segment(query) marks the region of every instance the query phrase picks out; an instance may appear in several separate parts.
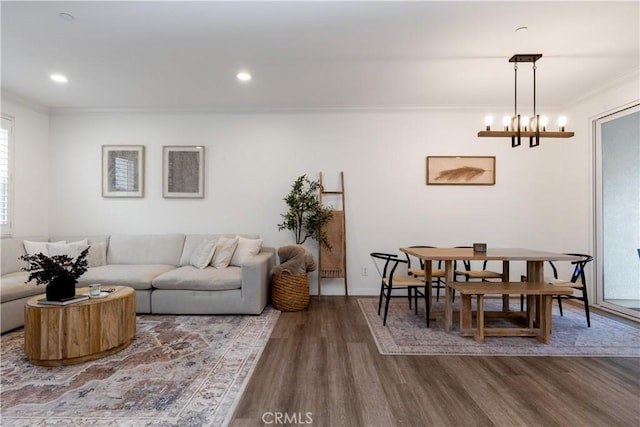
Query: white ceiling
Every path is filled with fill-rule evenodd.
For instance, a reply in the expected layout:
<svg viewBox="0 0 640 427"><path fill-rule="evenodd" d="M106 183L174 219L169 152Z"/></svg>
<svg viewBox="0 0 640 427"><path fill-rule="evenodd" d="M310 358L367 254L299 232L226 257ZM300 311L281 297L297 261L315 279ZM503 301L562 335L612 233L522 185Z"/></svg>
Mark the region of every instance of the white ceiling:
<svg viewBox="0 0 640 427"><path fill-rule="evenodd" d="M545 56L537 62L538 104L542 107L559 108L619 79L636 74L640 68L640 2L392 2L87 2L13 2L1 1L1 79L3 93L56 110L93 109L200 109L229 110L357 108L404 108L505 106L513 104L513 68L508 59L513 53L541 53ZM531 64L519 65L519 99L531 99ZM64 73L70 80L66 85L55 84L47 77L54 72ZM243 85L234 78L239 69L251 72L253 80ZM76 17L71 21L59 18L61 11ZM528 32L514 32L519 26L528 26Z"/></svg>

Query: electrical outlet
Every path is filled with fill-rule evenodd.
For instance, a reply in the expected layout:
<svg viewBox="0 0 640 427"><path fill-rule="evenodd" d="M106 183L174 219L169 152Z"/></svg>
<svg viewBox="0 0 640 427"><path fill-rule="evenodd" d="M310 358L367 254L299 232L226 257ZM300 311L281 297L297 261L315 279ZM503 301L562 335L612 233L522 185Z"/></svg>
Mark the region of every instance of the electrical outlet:
<svg viewBox="0 0 640 427"><path fill-rule="evenodd" d="M362 273L361 271L362 276L368 276L368 271L366 267L362 267Z"/></svg>

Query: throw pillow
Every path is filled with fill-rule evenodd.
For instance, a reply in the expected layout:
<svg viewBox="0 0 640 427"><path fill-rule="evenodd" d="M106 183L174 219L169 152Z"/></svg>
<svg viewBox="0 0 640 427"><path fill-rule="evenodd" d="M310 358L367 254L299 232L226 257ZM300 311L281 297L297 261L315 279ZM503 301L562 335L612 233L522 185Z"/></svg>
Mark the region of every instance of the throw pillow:
<svg viewBox="0 0 640 427"><path fill-rule="evenodd" d="M230 265L241 266L246 262L259 253L262 245L263 239L249 239L238 236L238 245L235 251L231 260Z"/></svg>
<svg viewBox="0 0 640 427"><path fill-rule="evenodd" d="M231 260L234 252L238 244L238 237L232 238L227 238L222 236L218 240L216 244L216 248L211 264L215 268L219 269L228 267Z"/></svg>
<svg viewBox="0 0 640 427"><path fill-rule="evenodd" d="M51 256L62 255L66 255L73 259L77 258L81 253L83 251L88 248L88 239L83 240L64 244L55 243L51 243L47 244L48 255Z"/></svg>
<svg viewBox="0 0 640 427"><path fill-rule="evenodd" d="M95 267L99 266L106 265L107 243L105 242L100 242L98 243L94 243L89 246L89 251L87 257L88 267Z"/></svg>
<svg viewBox="0 0 640 427"><path fill-rule="evenodd" d="M55 245L65 245L67 241L51 242L53 243L46 242L32 241L24 240L23 243L26 251L28 255L32 256L36 254L41 253L49 257L48 245L54 246Z"/></svg>
<svg viewBox="0 0 640 427"><path fill-rule="evenodd" d="M215 251L216 251L216 240L204 240L195 248L190 258L190 264L195 267L199 269L203 269L207 267L211 261Z"/></svg>

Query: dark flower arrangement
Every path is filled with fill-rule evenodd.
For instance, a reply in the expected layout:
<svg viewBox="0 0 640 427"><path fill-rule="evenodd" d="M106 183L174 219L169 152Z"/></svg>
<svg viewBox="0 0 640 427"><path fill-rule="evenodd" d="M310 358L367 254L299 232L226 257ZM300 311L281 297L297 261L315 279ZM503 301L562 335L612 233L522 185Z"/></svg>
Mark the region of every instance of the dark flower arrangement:
<svg viewBox="0 0 640 427"><path fill-rule="evenodd" d="M71 280L75 283L79 277L87 271L88 262L86 259L89 249L89 247L81 252L75 261L71 256L63 255L48 256L41 253L21 256L19 259L27 261L30 265L22 270L30 272L27 282L35 279L37 285L50 283L56 279L64 278Z"/></svg>

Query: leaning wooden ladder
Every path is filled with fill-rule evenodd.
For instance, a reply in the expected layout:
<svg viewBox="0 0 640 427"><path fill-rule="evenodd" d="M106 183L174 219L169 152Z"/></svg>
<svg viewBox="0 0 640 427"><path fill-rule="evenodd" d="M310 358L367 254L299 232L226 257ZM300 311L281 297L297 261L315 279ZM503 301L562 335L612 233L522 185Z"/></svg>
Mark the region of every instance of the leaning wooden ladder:
<svg viewBox="0 0 640 427"><path fill-rule="evenodd" d="M322 205L324 195L340 196L341 209L334 209L332 218L325 227L327 239L332 248L331 251L320 244L319 253L318 290L318 296L321 296L321 282L323 278L344 278L345 296L348 295L346 249L345 201L344 182L344 173L340 172L340 191L326 191L323 186L323 181L322 172L320 172L319 180L321 187L319 199Z"/></svg>

